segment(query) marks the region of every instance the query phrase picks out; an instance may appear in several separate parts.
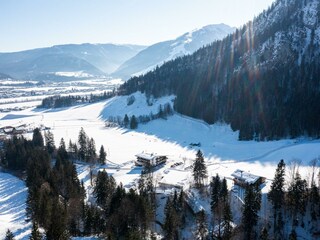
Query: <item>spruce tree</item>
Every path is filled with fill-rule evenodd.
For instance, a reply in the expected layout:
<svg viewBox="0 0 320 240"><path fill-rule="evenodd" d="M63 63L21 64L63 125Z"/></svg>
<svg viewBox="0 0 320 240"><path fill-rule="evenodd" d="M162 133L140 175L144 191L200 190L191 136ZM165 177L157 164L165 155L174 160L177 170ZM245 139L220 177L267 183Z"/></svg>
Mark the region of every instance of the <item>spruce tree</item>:
<svg viewBox="0 0 320 240"><path fill-rule="evenodd" d="M171 240L175 239L179 239L178 229L180 224L178 216L173 204L172 199L171 201L170 196L167 200L165 207L165 219L163 227L165 234L166 239L170 239Z"/></svg>
<svg viewBox="0 0 320 240"><path fill-rule="evenodd" d="M49 154L53 154L54 150L55 152L55 147L54 136L52 132L48 130L48 131L45 132L44 137L45 135L45 140L46 148Z"/></svg>
<svg viewBox="0 0 320 240"><path fill-rule="evenodd" d="M87 145L87 138L88 138L83 128L82 127L79 133L78 140L79 147L78 152L80 160L84 161L86 160L87 152L88 152Z"/></svg>
<svg viewBox="0 0 320 240"><path fill-rule="evenodd" d="M44 141L41 133L39 128L35 128L33 132L32 142L35 147L43 147L44 145Z"/></svg>
<svg viewBox="0 0 320 240"><path fill-rule="evenodd" d="M198 150L195 161L193 165L193 175L196 187L199 188L201 188L202 187L204 183L204 179L208 178L207 177L207 169L205 164L203 155L201 151L199 150Z"/></svg>
<svg viewBox="0 0 320 240"><path fill-rule="evenodd" d="M136 129L138 127L138 123L136 118L135 115L132 115L130 119L130 129Z"/></svg>
<svg viewBox="0 0 320 240"><path fill-rule="evenodd" d="M33 240L41 240L42 238L42 236L40 232L39 233L38 225L36 221L33 221L32 225L32 229L30 238L28 239Z"/></svg>
<svg viewBox="0 0 320 240"><path fill-rule="evenodd" d="M283 219L277 219L281 216L280 213L284 204L285 191L284 187L285 183L285 165L284 160L280 160L278 164L273 182L272 182L270 190L268 194L268 199L272 204L273 208L273 212L274 220L273 218L274 224L274 234L277 235L281 234L282 229L277 223Z"/></svg>
<svg viewBox="0 0 320 240"><path fill-rule="evenodd" d="M5 236L4 240L14 240L15 239L13 233L8 229Z"/></svg>
<svg viewBox="0 0 320 240"><path fill-rule="evenodd" d="M245 192L244 206L243 209L242 223L244 228L245 236L247 240L253 239L254 227L257 225L258 221L258 211L260 210L261 204L261 192L258 186L251 185L247 185Z"/></svg>
<svg viewBox="0 0 320 240"><path fill-rule="evenodd" d="M66 240L70 239L67 229L67 215L65 210L61 203L60 204L59 199L55 199L53 202L52 207L52 211L50 223L49 227L47 231L46 236L47 240L55 240L57 239L62 240Z"/></svg>
<svg viewBox="0 0 320 240"><path fill-rule="evenodd" d="M103 145L101 145L99 153L99 163L101 164L105 164L106 159L106 155L107 155L104 149Z"/></svg>
<svg viewBox="0 0 320 240"><path fill-rule="evenodd" d="M293 182L291 182L288 188L288 194L287 192L288 198L288 204L290 209L294 219L296 216L299 213L303 215L304 214L306 210L307 198L307 184L306 180L302 179L298 171L297 173L296 171L295 176Z"/></svg>
<svg viewBox="0 0 320 240"><path fill-rule="evenodd" d="M127 128L129 124L129 118L127 114L125 114L123 122L125 128Z"/></svg>
<svg viewBox="0 0 320 240"><path fill-rule="evenodd" d="M231 239L233 230L232 221L232 214L230 206L228 202L225 202L223 212L223 221L222 225L223 231L222 238L223 240L227 240Z"/></svg>
<svg viewBox="0 0 320 240"><path fill-rule="evenodd" d="M90 138L90 140L88 140L87 146L87 150L86 161L91 163L95 163L96 159L96 151L95 142L93 138Z"/></svg>
<svg viewBox="0 0 320 240"><path fill-rule="evenodd" d="M197 215L197 226L196 239L199 240L203 240L207 239L208 233L208 229L206 221L206 216L204 210L201 210Z"/></svg>

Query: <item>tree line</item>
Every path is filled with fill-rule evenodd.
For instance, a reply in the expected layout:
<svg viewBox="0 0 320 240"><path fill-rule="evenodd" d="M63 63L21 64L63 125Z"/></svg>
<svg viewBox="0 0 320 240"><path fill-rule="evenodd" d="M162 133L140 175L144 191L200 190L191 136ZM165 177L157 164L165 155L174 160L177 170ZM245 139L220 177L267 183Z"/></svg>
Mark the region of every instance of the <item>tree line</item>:
<svg viewBox="0 0 320 240"><path fill-rule="evenodd" d="M74 106L74 105L88 103L92 103L108 99L116 95L114 91L112 92L105 92L102 94L92 94L92 93L88 96L73 95L65 96L60 96L60 95L48 97L44 98L38 108L58 108Z"/></svg>

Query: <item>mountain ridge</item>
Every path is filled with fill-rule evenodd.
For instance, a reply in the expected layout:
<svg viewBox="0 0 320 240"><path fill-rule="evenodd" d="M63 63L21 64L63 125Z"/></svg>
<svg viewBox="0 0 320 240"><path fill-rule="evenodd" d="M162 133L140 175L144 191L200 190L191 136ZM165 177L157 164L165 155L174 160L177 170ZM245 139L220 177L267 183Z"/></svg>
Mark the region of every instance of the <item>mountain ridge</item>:
<svg viewBox="0 0 320 240"><path fill-rule="evenodd" d="M220 40L227 35L233 32L236 29L225 24L221 23L222 24L213 24L202 27L202 28L193 30L182 35L172 40L165 41L154 44L150 46L143 50L133 57L122 64L112 75L116 77L120 77L126 79L133 75L134 76L143 74L150 70L154 69L157 66L159 66L166 62L178 57L192 53L205 45L206 45L217 40Z"/></svg>
<svg viewBox="0 0 320 240"><path fill-rule="evenodd" d="M276 0L271 7L224 39L213 43L200 49L193 54L175 59L166 63L162 66L140 77L134 77L120 87L120 93L127 94L138 90L157 97L167 94L176 94L175 108L178 112L213 123L219 121L229 123L234 130L240 130L239 138L243 140L255 138L261 140L306 135L320 137L320 125L318 120L320 116L320 99L319 95L320 83L320 24L318 20L320 16L320 3L315 0L297 1Z"/></svg>
<svg viewBox="0 0 320 240"><path fill-rule="evenodd" d="M92 75L105 75L115 69L123 62L145 48L145 46L134 45L104 44L76 44L56 45L51 47L34 49L17 52L7 53L0 53L0 71L10 75L16 78L36 79L44 75L55 75L55 72L67 71L68 72L74 71L78 72L81 71L86 72ZM58 63L58 67L48 61L55 58L60 60L53 63ZM36 63L41 63L43 67L39 67ZM43 61L49 63L44 67ZM60 69L62 65L64 69ZM65 64L60 64L61 62Z"/></svg>

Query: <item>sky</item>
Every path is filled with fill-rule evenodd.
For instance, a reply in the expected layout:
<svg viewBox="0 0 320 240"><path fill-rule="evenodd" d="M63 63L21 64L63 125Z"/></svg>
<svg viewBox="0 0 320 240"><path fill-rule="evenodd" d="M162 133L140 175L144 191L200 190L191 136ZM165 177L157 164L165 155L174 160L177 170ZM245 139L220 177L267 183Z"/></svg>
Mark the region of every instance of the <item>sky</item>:
<svg viewBox="0 0 320 240"><path fill-rule="evenodd" d="M154 43L175 38L186 32L211 24L224 23L234 27L239 27L271 5L274 0L0 0L0 52L10 52L69 43L109 43L150 45Z"/></svg>

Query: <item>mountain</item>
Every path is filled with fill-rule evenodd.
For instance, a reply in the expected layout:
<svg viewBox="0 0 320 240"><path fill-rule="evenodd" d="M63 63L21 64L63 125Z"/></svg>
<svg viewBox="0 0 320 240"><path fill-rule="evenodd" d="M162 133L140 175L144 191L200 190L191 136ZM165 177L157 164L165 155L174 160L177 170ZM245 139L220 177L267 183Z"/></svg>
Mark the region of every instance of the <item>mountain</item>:
<svg viewBox="0 0 320 240"><path fill-rule="evenodd" d="M133 75L139 75L145 73L149 70L153 69L158 65L162 64L177 57L193 53L200 48L216 40L219 40L223 38L234 31L235 29L227 25L223 24L218 24L216 25L209 25L199 29L186 33L179 37L173 40L157 43L148 47L140 52L135 56L128 60L119 67L112 75L126 79Z"/></svg>
<svg viewBox="0 0 320 240"><path fill-rule="evenodd" d="M24 51L11 53L0 53L0 71L11 75L16 78L29 79L55 78L69 76L73 73L78 76L105 75L113 71L117 68L124 62L135 55L140 51L145 48L144 46L132 45L98 44L69 44L67 45L59 45L48 48L43 48Z"/></svg>
<svg viewBox="0 0 320 240"><path fill-rule="evenodd" d="M12 77L6 74L0 72L0 80L3 80L12 79Z"/></svg>
<svg viewBox="0 0 320 240"><path fill-rule="evenodd" d="M180 113L205 120L210 123L219 122L229 123L234 130L240 130L239 138L243 140L252 138L262 140L308 135L314 137L320 137L320 5L318 0L276 0L271 7L233 33L222 40L200 49L193 54L167 62L162 66L142 76L132 78L120 87L119 92L124 95L139 90L155 97L170 94L176 94L175 109Z"/></svg>

